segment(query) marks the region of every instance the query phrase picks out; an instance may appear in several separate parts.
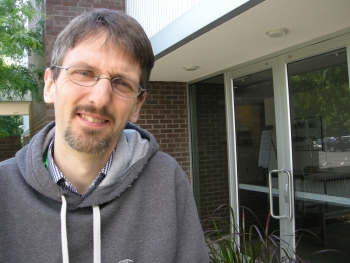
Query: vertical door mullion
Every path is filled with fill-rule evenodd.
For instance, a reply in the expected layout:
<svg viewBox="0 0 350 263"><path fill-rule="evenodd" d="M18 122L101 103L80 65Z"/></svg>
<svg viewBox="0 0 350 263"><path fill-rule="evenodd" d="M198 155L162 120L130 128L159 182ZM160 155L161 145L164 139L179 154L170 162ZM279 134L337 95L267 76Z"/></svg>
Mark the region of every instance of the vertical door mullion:
<svg viewBox="0 0 350 263"><path fill-rule="evenodd" d="M232 75L226 72L225 77L225 102L226 108L227 138L228 160L229 182L230 204L234 212L234 218L231 218L231 231L232 233L236 230L234 228L240 229L239 224L240 224L239 217L238 185L237 158L236 148L235 123L234 107L233 88ZM240 240L238 235L235 235L236 239L236 244L240 244Z"/></svg>
<svg viewBox="0 0 350 263"><path fill-rule="evenodd" d="M273 71L274 86L275 100L276 132L278 159L278 169L286 169L292 172L292 151L290 121L289 92L288 94L288 80L287 69L284 55L278 57L274 62ZM286 243L281 243L281 255L285 254L284 251L289 251L291 256L295 256L292 251L295 251L295 239L294 235L295 231L295 219L292 215L292 220L281 219L280 224L281 238L283 238ZM280 211L284 211L284 214L289 215L290 205L294 212L294 198L292 198L292 203L290 204L286 203L284 198L285 185L288 184L288 179L286 174L280 172L279 177L279 203ZM295 193L289 193L289 195L293 195ZM293 177L291 182L293 185Z"/></svg>
<svg viewBox="0 0 350 263"><path fill-rule="evenodd" d="M350 64L349 66L350 60L350 34L348 34L345 41L346 41L346 50L347 54L348 68L349 84L349 90L350 88Z"/></svg>
<svg viewBox="0 0 350 263"><path fill-rule="evenodd" d="M198 167L199 167L198 156L199 156L198 151L198 140L197 136L193 136L193 134L197 134L197 111L196 92L196 88L189 88L188 86L188 91L189 103L188 103L190 110L189 112L191 121L189 127L192 132L190 134L191 146L191 150L192 154L190 155L191 161L191 168L192 172L191 181L196 202L198 213L201 219L201 205L200 198L201 200L200 185L200 181Z"/></svg>

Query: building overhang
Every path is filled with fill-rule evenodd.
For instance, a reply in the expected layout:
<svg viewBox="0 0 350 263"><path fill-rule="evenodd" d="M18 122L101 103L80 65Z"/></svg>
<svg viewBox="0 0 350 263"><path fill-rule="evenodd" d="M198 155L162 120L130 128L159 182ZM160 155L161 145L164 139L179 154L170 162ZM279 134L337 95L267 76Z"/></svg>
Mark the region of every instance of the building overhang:
<svg viewBox="0 0 350 263"><path fill-rule="evenodd" d="M30 94L27 94L23 99L16 97L10 100L6 98L2 97L0 97L0 116L22 115L28 115L29 113L29 106L32 100Z"/></svg>
<svg viewBox="0 0 350 263"><path fill-rule="evenodd" d="M20 102L0 102L0 116L22 115L28 115L29 113L29 108L30 102L24 101Z"/></svg>
<svg viewBox="0 0 350 263"><path fill-rule="evenodd" d="M350 17L347 12L350 8L350 1L344 0L337 1L337 5L332 0L324 1L320 4L319 0L298 0L290 1L272 0L228 1L222 0L218 1L204 0L203 1L150 38L156 58L156 62L151 77L151 81L174 81L189 82L231 69L252 61L278 55L297 48L303 45L313 44L338 35L350 32ZM270 30L287 28L289 32L285 36L277 38L270 37L265 33ZM199 67L195 70L185 70L185 67Z"/></svg>

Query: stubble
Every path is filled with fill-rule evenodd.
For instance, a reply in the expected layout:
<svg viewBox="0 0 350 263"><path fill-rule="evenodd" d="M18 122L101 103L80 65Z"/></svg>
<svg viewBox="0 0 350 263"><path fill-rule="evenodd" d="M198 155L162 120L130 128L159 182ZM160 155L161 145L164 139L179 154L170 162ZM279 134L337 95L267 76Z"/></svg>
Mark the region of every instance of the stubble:
<svg viewBox="0 0 350 263"><path fill-rule="evenodd" d="M103 135L98 131L90 129L83 129L83 131L79 133L75 131L68 125L64 133L64 138L68 145L75 150L79 152L95 155L103 152L108 149L112 142L114 138L112 131ZM111 122L115 123L115 118L106 108L98 109L91 105L85 106L77 105L72 112L72 117L74 117L77 113L82 111L87 113L98 114L99 116L107 118Z"/></svg>

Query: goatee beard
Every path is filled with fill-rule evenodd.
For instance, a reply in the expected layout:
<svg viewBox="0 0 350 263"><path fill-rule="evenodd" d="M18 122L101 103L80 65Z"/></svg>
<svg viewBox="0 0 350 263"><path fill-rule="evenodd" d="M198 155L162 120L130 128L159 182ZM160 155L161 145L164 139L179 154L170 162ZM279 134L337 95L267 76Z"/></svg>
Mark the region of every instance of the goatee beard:
<svg viewBox="0 0 350 263"><path fill-rule="evenodd" d="M96 132L92 131L84 131L84 134L77 134L68 127L65 132L64 135L65 140L69 146L79 152L90 154L98 154L104 152L110 145L112 137L108 136L108 135L100 142L95 140L96 134Z"/></svg>
<svg viewBox="0 0 350 263"><path fill-rule="evenodd" d="M79 134L75 132L68 126L64 133L64 138L68 145L72 148L79 152L96 155L105 151L110 145L113 139L113 134L111 133L107 134L101 138L99 132L94 130L86 129L83 130L83 133ZM73 109L72 113L72 117L76 115L80 111L86 112L88 113L97 114L108 119L112 122L116 121L115 120L114 116L104 108L100 110L96 109L92 104L87 106L77 106Z"/></svg>

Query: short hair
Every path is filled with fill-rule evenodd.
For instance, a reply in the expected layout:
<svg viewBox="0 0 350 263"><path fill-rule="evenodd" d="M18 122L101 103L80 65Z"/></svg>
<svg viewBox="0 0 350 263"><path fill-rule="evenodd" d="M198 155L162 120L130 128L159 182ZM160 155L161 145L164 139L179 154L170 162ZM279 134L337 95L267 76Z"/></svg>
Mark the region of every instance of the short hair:
<svg viewBox="0 0 350 263"><path fill-rule="evenodd" d="M107 37L106 42L108 42L124 49L132 60L140 64L140 67L142 72L140 82L139 84L145 89L149 80L154 63L154 56L151 44L145 32L139 23L133 18L121 11L105 9L94 9L84 13L73 19L63 31L58 35L53 48L51 59L51 65L61 65L63 59L67 51L75 47L75 46L88 38L101 32L107 32ZM59 74L59 70L57 68L53 68L53 77L55 81Z"/></svg>

